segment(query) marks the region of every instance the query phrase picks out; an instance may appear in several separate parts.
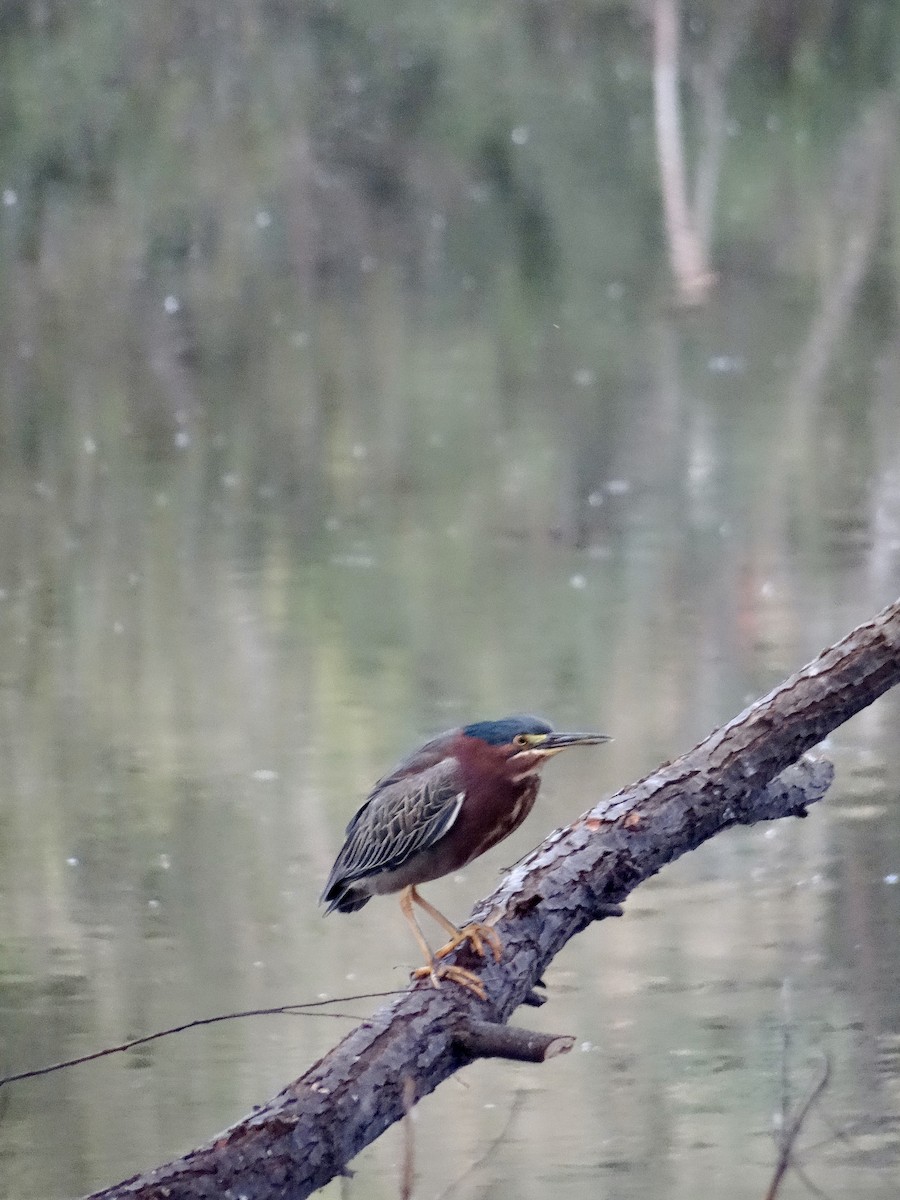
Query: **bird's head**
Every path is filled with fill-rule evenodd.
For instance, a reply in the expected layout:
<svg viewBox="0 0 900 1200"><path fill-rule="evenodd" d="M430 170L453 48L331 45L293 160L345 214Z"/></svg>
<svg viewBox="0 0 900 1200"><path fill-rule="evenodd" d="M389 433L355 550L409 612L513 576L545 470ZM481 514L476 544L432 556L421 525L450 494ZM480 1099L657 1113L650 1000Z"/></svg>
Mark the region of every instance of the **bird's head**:
<svg viewBox="0 0 900 1200"><path fill-rule="evenodd" d="M478 722L465 726L461 731L458 750L461 755L482 763L493 760L492 764L497 771L513 781L519 780L538 771L545 761L569 747L581 745L599 745L611 740L609 736L596 733L557 732L545 721L535 716L517 715L499 720Z"/></svg>

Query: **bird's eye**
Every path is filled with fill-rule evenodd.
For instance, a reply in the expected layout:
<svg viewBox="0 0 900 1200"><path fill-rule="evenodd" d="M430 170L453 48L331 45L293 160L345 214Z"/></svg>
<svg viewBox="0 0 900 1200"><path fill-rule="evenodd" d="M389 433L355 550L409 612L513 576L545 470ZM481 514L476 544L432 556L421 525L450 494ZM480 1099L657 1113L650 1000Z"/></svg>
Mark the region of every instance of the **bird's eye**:
<svg viewBox="0 0 900 1200"><path fill-rule="evenodd" d="M519 748L525 748L529 746L529 740L526 734L516 734L513 739L513 745Z"/></svg>

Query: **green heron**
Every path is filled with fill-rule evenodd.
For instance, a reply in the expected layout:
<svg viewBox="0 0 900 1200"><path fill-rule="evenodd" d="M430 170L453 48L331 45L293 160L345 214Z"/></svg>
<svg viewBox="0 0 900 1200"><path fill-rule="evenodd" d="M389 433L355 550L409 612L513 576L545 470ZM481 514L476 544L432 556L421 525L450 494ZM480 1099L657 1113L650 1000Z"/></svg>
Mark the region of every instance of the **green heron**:
<svg viewBox="0 0 900 1200"><path fill-rule="evenodd" d="M475 972L440 961L468 940L476 954L483 957L486 942L499 962L503 946L493 927L475 921L459 929L419 894L416 886L458 870L511 834L527 817L537 798L541 770L546 760L571 746L601 744L611 739L598 733L556 733L547 722L532 716L514 716L500 720L478 722L440 734L407 757L391 773L379 780L347 827L345 840L320 898L330 911L353 912L363 907L373 895L400 892L400 907L427 962L413 973L413 978L429 978L436 988L440 978L449 978L484 998L484 988ZM451 940L433 954L413 913L415 903L444 929Z"/></svg>

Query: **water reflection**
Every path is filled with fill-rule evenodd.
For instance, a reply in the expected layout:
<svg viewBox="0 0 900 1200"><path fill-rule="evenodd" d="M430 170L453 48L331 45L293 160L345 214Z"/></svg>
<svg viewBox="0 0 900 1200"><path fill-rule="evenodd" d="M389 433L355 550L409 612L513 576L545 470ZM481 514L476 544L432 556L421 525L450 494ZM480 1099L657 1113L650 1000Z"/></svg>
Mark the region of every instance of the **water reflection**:
<svg viewBox="0 0 900 1200"><path fill-rule="evenodd" d="M720 282L712 305L686 316L670 312L659 238L643 32L619 10L528 9L528 37L482 8L439 34L419 10L390 26L401 48L375 55L368 12L245 5L154 24L153 6L122 5L118 16L76 5L48 29L35 5L18 32L8 100L23 118L4 201L0 261L13 302L2 314L0 533L0 1058L16 1071L216 1012L401 986L412 963L409 940L390 900L323 923L314 905L348 817L383 768L430 733L466 719L522 709L616 734L601 760L560 762L516 841L432 889L435 904L461 916L507 862L597 798L681 751L898 593L900 466L891 262L879 244L892 115L877 80L849 79L826 54L801 103L750 63L735 86L735 147L723 174ZM784 1028L792 1029L791 1086L800 1094L824 1051L835 1076L804 1156L812 1179L832 1194L881 1197L896 1165L900 835L895 803L897 698L887 697L828 740L839 771L833 797L806 821L727 834L638 891L623 919L585 932L553 965L537 1027L576 1033L582 1049L541 1069L480 1064L422 1104L417 1131L422 1194L560 1195L691 1196L714 1180L747 1197L764 1194L775 1153L769 1131L781 1099ZM300 1017L217 1025L2 1094L0 1195L23 1199L84 1192L199 1142L282 1085L339 1036L339 1019ZM393 1131L355 1163L363 1179L394 1192L399 1144ZM64 87L60 55L83 68Z"/></svg>

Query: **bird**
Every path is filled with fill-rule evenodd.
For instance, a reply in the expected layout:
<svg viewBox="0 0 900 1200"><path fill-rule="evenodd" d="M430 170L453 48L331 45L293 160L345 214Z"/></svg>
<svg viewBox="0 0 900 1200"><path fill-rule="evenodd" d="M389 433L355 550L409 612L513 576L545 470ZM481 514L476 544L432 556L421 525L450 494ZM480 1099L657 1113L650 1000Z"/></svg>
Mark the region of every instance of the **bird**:
<svg viewBox="0 0 900 1200"><path fill-rule="evenodd" d="M546 721L533 715L516 715L500 719L479 721L441 733L404 758L391 772L379 779L346 828L345 838L319 900L327 913L359 911L373 896L399 892L400 907L426 962L412 973L413 979L429 979L436 988L445 977L485 1000L485 989L477 973L442 960L467 941L478 956L484 958L486 943L497 962L502 958L502 941L493 926L473 921L459 929L418 892L418 886L459 870L510 835L530 814L538 793L542 767L550 758L570 747L601 744L612 740L605 734L558 732ZM419 905L450 937L446 944L433 953L417 920L412 905Z"/></svg>

